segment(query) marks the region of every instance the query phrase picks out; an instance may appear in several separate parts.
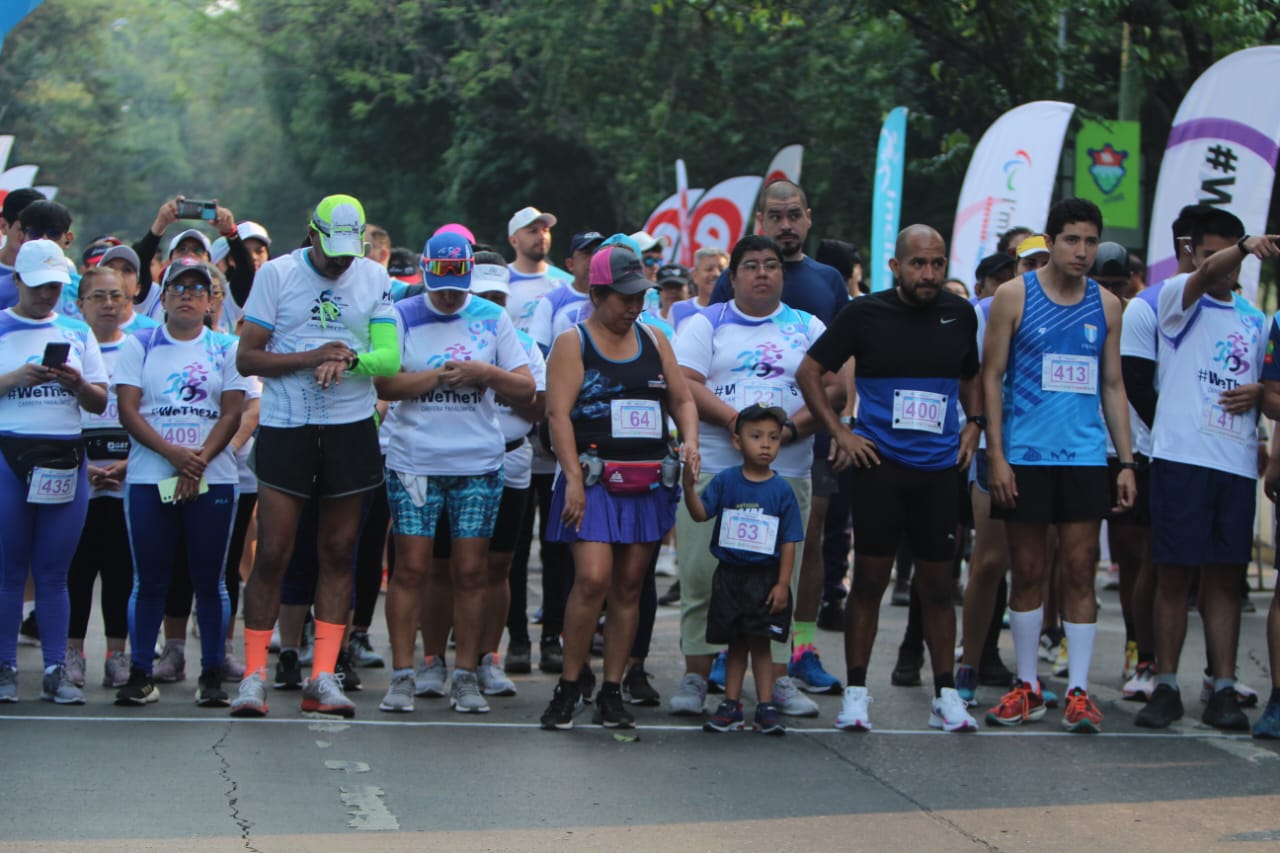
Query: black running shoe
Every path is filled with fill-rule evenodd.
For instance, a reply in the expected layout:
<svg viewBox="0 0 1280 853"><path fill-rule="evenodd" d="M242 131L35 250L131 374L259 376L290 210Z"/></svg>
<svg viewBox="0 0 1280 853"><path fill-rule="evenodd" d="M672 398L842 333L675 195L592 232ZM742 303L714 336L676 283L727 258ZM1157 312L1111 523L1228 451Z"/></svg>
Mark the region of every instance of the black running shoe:
<svg viewBox="0 0 1280 853"><path fill-rule="evenodd" d="M335 666L335 674L341 678L342 687L344 692L357 692L362 690L362 679L357 673L348 650L344 648L339 654Z"/></svg>
<svg viewBox="0 0 1280 853"><path fill-rule="evenodd" d="M659 605L668 606L679 604L681 599L681 592L680 581L676 580L658 599Z"/></svg>
<svg viewBox="0 0 1280 853"><path fill-rule="evenodd" d="M978 683L983 686L1008 687L1013 683L1014 675L1007 667L997 652L990 656L984 655L980 660L978 668Z"/></svg>
<svg viewBox="0 0 1280 853"><path fill-rule="evenodd" d="M542 728L550 730L567 730L573 728L573 719L578 700L577 683L560 680L556 686L550 703L540 718Z"/></svg>
<svg viewBox="0 0 1280 853"><path fill-rule="evenodd" d="M34 608L20 624L19 635L19 641L21 645L27 645L38 646L40 643L36 612Z"/></svg>
<svg viewBox="0 0 1280 853"><path fill-rule="evenodd" d="M823 601L817 620L817 627L822 630L839 632L844 630L844 605L843 600Z"/></svg>
<svg viewBox="0 0 1280 853"><path fill-rule="evenodd" d="M923 650L910 650L900 646L897 662L891 674L891 685L896 686L919 686L921 682L921 670L923 666Z"/></svg>
<svg viewBox="0 0 1280 853"><path fill-rule="evenodd" d="M634 717L630 714L622 700L621 690L616 688L601 690L596 700L596 706L592 722L607 728L634 728L635 722Z"/></svg>
<svg viewBox="0 0 1280 853"><path fill-rule="evenodd" d="M301 665L298 659L298 653L293 649L283 651L279 654L276 669L275 679L273 684L274 688L284 690L301 690L303 682L303 674Z"/></svg>
<svg viewBox="0 0 1280 853"><path fill-rule="evenodd" d="M156 702L159 697L158 691L149 675L138 668L131 667L128 682L116 692L115 705L120 706L139 706Z"/></svg>
<svg viewBox="0 0 1280 853"><path fill-rule="evenodd" d="M201 707L228 707L230 703L228 695L221 685L221 667L204 668L199 678L195 698L196 704Z"/></svg>
<svg viewBox="0 0 1280 853"><path fill-rule="evenodd" d="M1215 728L1226 731L1241 731L1246 732L1250 730L1250 724L1248 718L1240 708L1239 701L1234 687L1227 687L1213 693L1202 715L1202 722Z"/></svg>
<svg viewBox="0 0 1280 853"><path fill-rule="evenodd" d="M532 668L531 651L531 645L528 639L523 640L509 640L504 666L505 671L508 675L515 674L529 674Z"/></svg>
<svg viewBox="0 0 1280 853"><path fill-rule="evenodd" d="M543 673L560 674L563 670L563 652L558 638L542 639L540 646L540 659L539 668Z"/></svg>
<svg viewBox="0 0 1280 853"><path fill-rule="evenodd" d="M1179 690L1165 684L1158 684L1153 691L1151 698L1135 716L1134 722L1135 726L1157 729L1167 728L1174 722L1182 718L1184 712Z"/></svg>
<svg viewBox="0 0 1280 853"><path fill-rule="evenodd" d="M650 682L652 676L639 666L632 666L624 677L622 684L622 690L625 701L635 705L652 707L660 704L660 695Z"/></svg>

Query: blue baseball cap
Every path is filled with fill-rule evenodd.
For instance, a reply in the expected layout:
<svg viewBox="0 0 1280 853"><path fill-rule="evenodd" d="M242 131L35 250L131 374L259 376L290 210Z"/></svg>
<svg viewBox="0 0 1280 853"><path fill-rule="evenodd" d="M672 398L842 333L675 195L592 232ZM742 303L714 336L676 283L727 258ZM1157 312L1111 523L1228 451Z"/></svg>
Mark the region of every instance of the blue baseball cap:
<svg viewBox="0 0 1280 853"><path fill-rule="evenodd" d="M454 290L469 291L471 287L471 275L474 264L472 246L465 238L455 232L443 232L434 235L426 242L420 261L425 286L429 290Z"/></svg>

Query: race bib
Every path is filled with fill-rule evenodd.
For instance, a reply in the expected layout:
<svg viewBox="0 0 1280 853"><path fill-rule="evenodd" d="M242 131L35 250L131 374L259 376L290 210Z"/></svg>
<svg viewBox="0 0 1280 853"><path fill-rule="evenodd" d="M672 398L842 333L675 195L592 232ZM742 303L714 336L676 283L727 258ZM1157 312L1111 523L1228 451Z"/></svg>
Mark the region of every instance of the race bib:
<svg viewBox="0 0 1280 853"><path fill-rule="evenodd" d="M942 434L948 398L944 395L925 391L896 389L894 393L893 428L899 429L923 431L935 434Z"/></svg>
<svg viewBox="0 0 1280 853"><path fill-rule="evenodd" d="M113 425L118 424L119 420L117 401L112 397L103 413L99 414L89 414L89 422L95 424L99 423Z"/></svg>
<svg viewBox="0 0 1280 853"><path fill-rule="evenodd" d="M179 447L194 449L202 446L201 428L199 422L191 421L173 422L164 424L159 431L162 439L169 443Z"/></svg>
<svg viewBox="0 0 1280 853"><path fill-rule="evenodd" d="M71 502L76 496L78 469L52 469L36 467L32 470L27 500L30 504L63 504Z"/></svg>
<svg viewBox="0 0 1280 853"><path fill-rule="evenodd" d="M721 515L719 544L720 548L730 548L750 552L770 555L774 554L779 528L779 520L777 516L740 510L725 510Z"/></svg>
<svg viewBox="0 0 1280 853"><path fill-rule="evenodd" d="M1243 443L1250 443L1256 438L1256 421L1253 413L1233 414L1226 411L1216 402L1211 401L1204 404L1199 425L1200 432L1213 436L1224 438Z"/></svg>
<svg viewBox="0 0 1280 853"><path fill-rule="evenodd" d="M1085 394L1095 394L1097 387L1097 356L1091 356L1045 353L1042 358L1042 389L1046 391Z"/></svg>
<svg viewBox="0 0 1280 853"><path fill-rule="evenodd" d="M773 383L754 381L742 382L739 388L739 410L754 405L761 405L775 407L784 407L784 389Z"/></svg>
<svg viewBox="0 0 1280 853"><path fill-rule="evenodd" d="M663 437L664 424L659 402L651 400L621 399L611 401L611 436L616 439L627 438L659 439Z"/></svg>

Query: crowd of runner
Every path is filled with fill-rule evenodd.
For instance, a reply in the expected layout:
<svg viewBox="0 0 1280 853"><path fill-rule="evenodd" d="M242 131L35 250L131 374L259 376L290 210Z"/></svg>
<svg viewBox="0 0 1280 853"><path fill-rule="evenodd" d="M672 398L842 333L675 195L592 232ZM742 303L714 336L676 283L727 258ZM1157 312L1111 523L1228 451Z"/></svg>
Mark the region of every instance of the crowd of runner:
<svg viewBox="0 0 1280 853"><path fill-rule="evenodd" d="M391 678L380 711L411 714L419 697L444 698L457 713L487 713L535 664L527 597L532 543L542 562L537 667L559 676L540 725L567 730L586 704L603 727L634 727L632 707L663 704L646 667L659 603L678 605L684 672L666 707L716 733L746 727L781 735L785 716L818 716L814 693L841 696L836 728L871 730L868 675L885 590L911 609L891 683L919 685L927 646L934 684L927 725L949 732L975 731L979 687L991 687L987 725L1022 726L1058 707L1067 732L1099 732L1103 715L1090 695L1102 521L1118 575L1126 638L1122 696L1143 703L1134 724L1164 729L1186 713L1177 678L1189 607L1199 607L1206 638L1200 720L1218 729L1280 739L1280 603L1272 598L1267 631L1274 685L1254 722L1244 713L1260 696L1235 678L1242 595L1251 558L1258 477L1272 500L1280 496L1280 455L1263 424L1280 416L1280 327L1238 292L1242 260L1280 257L1280 237L1247 235L1238 218L1213 206L1187 206L1172 227L1179 272L1147 287L1140 262L1119 244L1101 242L1102 215L1090 201L1058 201L1039 230L1013 229L967 279L947 279L947 245L935 229L912 224L896 240L890 289L867 293L856 247L831 239L806 256L812 213L800 186L777 180L761 191L754 232L726 251L700 249L691 269L663 261L663 245L646 234L574 233L561 269L549 262L555 215L525 206L508 220L511 263L458 222L437 228L419 252L395 247L354 196L332 195L316 204L301 245L283 252L263 227L213 203L167 200L137 243L97 237L74 263L71 211L31 190L10 191L0 212L0 503L0 703L19 701L18 642L41 645L40 697L57 704L83 704L91 671L84 652L96 584L106 647L101 679L121 706L147 705L186 674L186 641L193 604L200 649L195 703L260 718L282 691L299 691L303 711L352 717L360 669L387 665L368 632L383 585ZM845 680L829 673L813 642L817 627L844 631ZM675 549L679 579L659 598L655 577L661 549ZM1007 669L996 644L1006 612L1016 660ZM1042 665L1066 681L1061 698L1041 683ZM748 668L757 704L749 723L742 703ZM195 218L220 236L177 226Z"/></svg>

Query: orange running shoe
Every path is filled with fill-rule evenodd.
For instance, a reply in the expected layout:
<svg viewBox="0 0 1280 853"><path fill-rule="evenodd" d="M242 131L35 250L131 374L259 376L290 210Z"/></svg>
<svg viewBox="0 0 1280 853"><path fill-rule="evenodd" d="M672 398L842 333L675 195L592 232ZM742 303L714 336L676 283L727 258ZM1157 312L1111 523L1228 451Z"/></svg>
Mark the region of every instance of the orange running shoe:
<svg viewBox="0 0 1280 853"><path fill-rule="evenodd" d="M987 712L986 721L988 725L1013 726L1038 720L1045 715L1045 703L1038 684L1034 686L1025 682L1020 682L1008 693L1003 696L998 705Z"/></svg>
<svg viewBox="0 0 1280 853"><path fill-rule="evenodd" d="M1063 728L1068 732L1077 733L1097 733L1101 731L1102 715L1096 704L1092 702L1086 691L1080 688L1074 688L1067 693L1066 702L1066 708L1062 721Z"/></svg>

